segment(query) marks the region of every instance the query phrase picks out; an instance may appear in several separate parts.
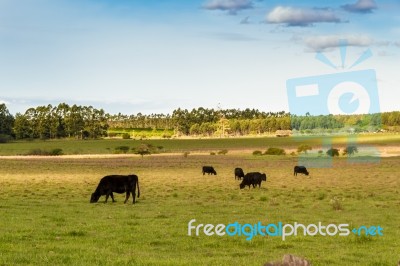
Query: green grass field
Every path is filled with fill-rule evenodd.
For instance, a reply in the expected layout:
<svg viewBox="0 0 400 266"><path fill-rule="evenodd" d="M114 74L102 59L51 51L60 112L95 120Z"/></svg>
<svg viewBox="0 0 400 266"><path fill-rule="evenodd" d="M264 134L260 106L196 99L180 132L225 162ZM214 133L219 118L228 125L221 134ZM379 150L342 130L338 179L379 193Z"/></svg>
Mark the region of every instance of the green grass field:
<svg viewBox="0 0 400 266"><path fill-rule="evenodd" d="M115 148L119 146L128 146L131 148L140 146L141 143L145 143L163 147L163 151L174 153L187 151L192 152L218 151L223 149L232 150L260 150L264 151L269 147L279 147L287 149L295 149L301 144L308 144L315 148L323 144L323 138L317 137L294 138L260 137L256 138L236 138L214 139L162 139L132 140L113 139L91 140L60 140L11 142L11 143L0 144L0 155L24 155L35 149L50 150L58 148L62 149L64 154L111 154L115 152ZM398 145L400 142L400 134L386 135L388 134L376 134L372 135L360 135L355 137L358 144L383 146ZM326 138L329 141L334 145L342 147L347 145L349 138L348 136L335 136Z"/></svg>
<svg viewBox="0 0 400 266"><path fill-rule="evenodd" d="M310 178L302 176L292 177L292 169L298 158L290 156L252 156L248 153L230 155L226 156L190 155L186 158L181 155L153 155L142 158L135 156L131 158L78 158L48 157L1 159L0 174L1 215L0 261L2 265L18 264L47 265L63 264L90 265L194 265L262 265L265 261L276 260L289 253L305 257L317 265L394 265L400 250L398 221L400 217L399 183L394 170L400 157L383 158L379 164L349 165L345 158L335 159L333 169L311 169L312 174ZM272 146L295 149L300 143L293 138L243 138L239 139L131 140L94 140L76 141L70 140L19 142L0 145L0 155L26 154L33 149L49 150L60 147L67 154L108 154L114 152L115 147L123 145L134 147L143 142L165 147L163 151L177 153L186 151L239 150L265 149ZM256 237L246 242L245 237L187 236L187 226L190 219L196 219L196 223L227 224L235 222L246 223L319 223L348 223L356 228L362 225L381 225L384 229L384 237L338 237L305 236L289 237L285 242L279 237ZM122 174L135 173L139 175L142 195L137 205L123 204L123 195L117 195L118 202L105 204L89 204L89 198L102 176L115 173ZM265 171L269 178L261 189L239 190L237 181L233 178L233 167L242 166L247 171ZM371 135L358 137L359 143L383 146L397 146L399 135ZM201 176L201 165L212 164L218 171L218 176ZM346 137L336 137L331 141L336 145L346 145ZM308 138L301 142L319 146L320 140Z"/></svg>
<svg viewBox="0 0 400 266"><path fill-rule="evenodd" d="M333 169L310 169L310 177L300 175L294 178L292 170L298 158L289 156L267 156L235 155L229 154L225 156L195 155L153 155L144 157L78 158L49 157L0 159L0 265L263 265L266 261L279 260L285 254L293 254L307 258L315 265L395 265L400 259L400 183L397 170L400 157L382 158L379 164L349 165L345 158L334 159ZM295 223L347 223L354 227L378 225L384 228L384 235L379 237L337 236L330 237L314 236L293 236L284 241L279 237L268 237L256 236L249 242L242 236L188 236L188 221L196 218L196 223L227 224L235 222L246 223ZM95 204L89 204L90 195L95 189L101 177L108 174L124 174L137 173L140 181L141 195L136 204L123 204L124 196L116 193L117 202L104 204L104 196ZM245 172L256 171L267 172L268 178L261 188L239 190L240 181L234 180L233 169L239 165ZM201 165L213 165L218 172L217 176L202 176ZM84 141L73 144L85 151ZM173 144L178 149L185 144ZM194 145L186 148L192 150L198 147Z"/></svg>

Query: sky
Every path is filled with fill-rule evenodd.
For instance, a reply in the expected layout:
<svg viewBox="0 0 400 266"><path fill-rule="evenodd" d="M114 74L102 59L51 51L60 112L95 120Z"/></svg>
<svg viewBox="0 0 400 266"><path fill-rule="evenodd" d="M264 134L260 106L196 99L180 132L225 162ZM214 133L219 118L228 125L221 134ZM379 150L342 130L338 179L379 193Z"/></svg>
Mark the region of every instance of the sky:
<svg viewBox="0 0 400 266"><path fill-rule="evenodd" d="M0 0L0 102L5 103L12 114L23 112L30 107L64 102L69 104L89 105L112 114L134 114L169 113L178 108L256 108L262 111L291 111L293 106L289 101L288 80L307 77L315 77L317 83L323 82L325 75L337 74L336 79L340 83L340 75L346 72L372 69L376 74L376 96L373 92L371 97L379 97L380 111L399 110L400 58L400 0L381 1L365 0L311 1L236 0L196 0L192 1L168 0ZM320 105L329 105L328 93L322 93L312 101ZM355 66L351 67L365 52L371 56ZM347 48L343 58L343 47Z"/></svg>

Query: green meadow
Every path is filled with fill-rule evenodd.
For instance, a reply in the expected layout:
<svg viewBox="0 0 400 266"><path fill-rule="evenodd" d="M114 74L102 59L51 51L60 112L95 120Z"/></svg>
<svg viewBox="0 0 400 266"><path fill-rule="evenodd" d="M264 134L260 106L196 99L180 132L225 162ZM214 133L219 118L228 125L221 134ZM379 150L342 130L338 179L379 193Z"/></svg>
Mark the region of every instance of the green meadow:
<svg viewBox="0 0 400 266"><path fill-rule="evenodd" d="M186 157L177 152L226 149L231 150L239 149L249 150L271 146L295 148L299 145L290 138L255 138L249 139L168 140L147 140L155 145L160 145L176 154L158 154L141 157L136 155L86 158L79 156L75 158L61 156L0 158L0 265L262 265L266 262L280 260L284 254L293 254L310 260L314 265L395 265L400 259L400 184L398 170L400 157L384 157L378 163L360 164L350 164L345 157L334 158L332 168L309 168L310 176L293 176L293 166L297 164L297 156L253 156L249 153L230 153L226 155L190 154ZM284 242L280 236L255 236L249 241L243 236L207 236L202 233L198 236L188 236L188 222L196 218L194 225L202 224L267 223L336 224L349 223L350 229L362 226L382 226L383 236L357 236L352 233L348 236L288 236ZM112 153L114 145L134 145L138 140L99 140L95 141L57 141L12 143L0 145L2 155L22 154L33 148L62 148L67 154ZM141 195L136 204L124 204L124 195L115 194L116 202L104 203L104 196L95 204L89 203L90 197L102 176L110 174L131 174L138 174ZM262 183L261 188L239 190L239 181L234 179L233 171L234 167L242 167L245 172L258 171L267 173L267 181ZM395 135L385 139L363 139L366 144L375 140L380 145L396 145L399 138ZM217 176L202 175L201 170L202 165L213 165L217 171Z"/></svg>
<svg viewBox="0 0 400 266"><path fill-rule="evenodd" d="M207 138L199 139L195 138L185 139L146 139L142 140L136 139L110 139L88 140L70 140L66 139L56 140L50 140L16 141L8 143L4 143L0 145L0 155L24 155L28 154L33 150L41 149L49 151L55 149L62 149L63 153L72 155L76 154L113 154L118 146L126 146L133 148L140 146L142 143L151 144L156 147L162 147L161 151L169 153L192 152L201 152L216 151L224 149L230 150L260 150L264 151L269 147L278 147L288 149L296 149L301 144L309 144L315 149L323 145L325 141L329 141L332 145L344 148L348 143L349 139L355 140L358 144L365 145L372 145L380 147L395 145L400 144L400 134L366 134L368 135L346 136L328 136L324 138L311 136L282 138L274 137L254 137L232 138Z"/></svg>

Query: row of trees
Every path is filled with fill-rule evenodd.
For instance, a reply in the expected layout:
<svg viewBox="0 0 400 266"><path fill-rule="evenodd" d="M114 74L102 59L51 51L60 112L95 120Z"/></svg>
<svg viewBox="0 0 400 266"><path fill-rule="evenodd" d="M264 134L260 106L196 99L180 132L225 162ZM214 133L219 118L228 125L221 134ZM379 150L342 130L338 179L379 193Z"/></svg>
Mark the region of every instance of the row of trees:
<svg viewBox="0 0 400 266"><path fill-rule="evenodd" d="M120 113L116 115L107 114L103 109L98 109L88 106L69 105L64 102L56 106L49 105L30 108L23 113L17 113L15 117L10 114L5 104L0 104L0 139L6 136L11 136L17 139L34 138L46 139L51 138L96 138L106 136L108 128L131 129L141 129L148 128L169 130L174 129L176 135L202 135L206 136L217 135L221 136L272 133L278 130L294 130L301 131L305 130L324 129L333 130L351 127L357 131L375 131L381 128L400 131L400 111L377 114L353 115L328 115L312 116L308 114L304 116L297 116L284 112L264 112L254 109L241 110L237 109L209 109L201 107L190 111L178 108L170 114L158 114L144 115L140 113L136 115L124 115Z"/></svg>
<svg viewBox="0 0 400 266"><path fill-rule="evenodd" d="M10 115L5 105L0 105L0 117L9 117L6 119L0 118L0 123L6 130L0 132L0 134L4 134L11 135L17 139L36 139L34 138L46 139L71 137L78 138L96 138L106 136L108 127L108 116L102 109L98 110L90 106L80 106L74 105L70 106L64 103L62 103L57 106L48 105L46 106L39 106L35 108L30 108L23 114L17 113L15 118Z"/></svg>
<svg viewBox="0 0 400 266"><path fill-rule="evenodd" d="M215 124L223 117L229 120L234 119L242 120L263 119L273 117L283 117L289 115L283 111L275 113L271 112L266 113L255 109L250 109L248 108L244 110L234 109L217 110L200 107L201 108L195 108L190 111L186 109L179 108L173 111L172 115L168 114L157 114L143 115L141 112L136 115L125 115L120 113L116 115L110 115L108 121L110 128L146 128L169 129L175 129L184 134L188 134L192 125L196 124L200 125L204 123L210 123Z"/></svg>
<svg viewBox="0 0 400 266"><path fill-rule="evenodd" d="M382 127L382 121L381 116L384 115L379 113L377 114L353 115L326 115L312 116L308 115L304 116L291 116L291 128L297 130L327 129L338 129L346 127L351 127L369 131L375 131ZM387 124L385 125L389 125L389 121L386 120ZM398 115L400 119L400 114L398 114Z"/></svg>

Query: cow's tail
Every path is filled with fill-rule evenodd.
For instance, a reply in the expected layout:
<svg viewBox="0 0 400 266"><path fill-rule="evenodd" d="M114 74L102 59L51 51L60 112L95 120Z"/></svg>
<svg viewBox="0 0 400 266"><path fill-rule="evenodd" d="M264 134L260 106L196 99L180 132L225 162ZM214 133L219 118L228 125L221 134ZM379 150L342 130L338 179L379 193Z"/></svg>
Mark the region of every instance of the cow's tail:
<svg viewBox="0 0 400 266"><path fill-rule="evenodd" d="M138 194L137 196L139 199L140 195L140 191L139 184L139 180L137 177L137 182L136 183L138 191Z"/></svg>

